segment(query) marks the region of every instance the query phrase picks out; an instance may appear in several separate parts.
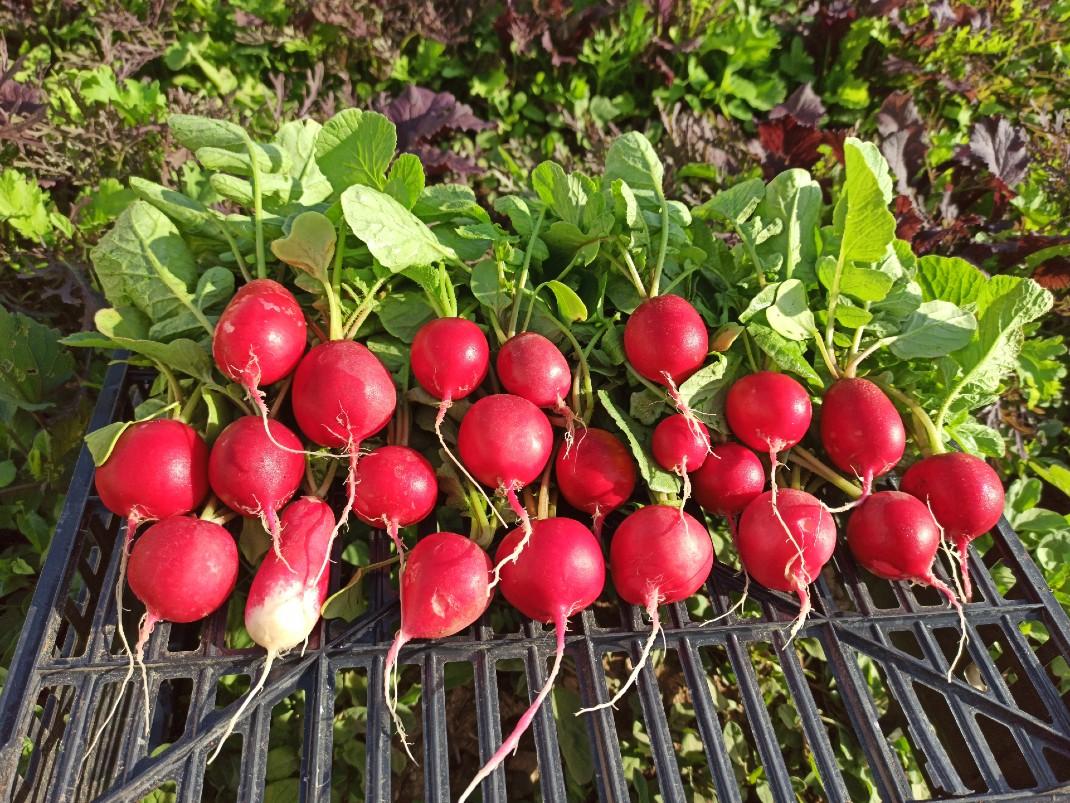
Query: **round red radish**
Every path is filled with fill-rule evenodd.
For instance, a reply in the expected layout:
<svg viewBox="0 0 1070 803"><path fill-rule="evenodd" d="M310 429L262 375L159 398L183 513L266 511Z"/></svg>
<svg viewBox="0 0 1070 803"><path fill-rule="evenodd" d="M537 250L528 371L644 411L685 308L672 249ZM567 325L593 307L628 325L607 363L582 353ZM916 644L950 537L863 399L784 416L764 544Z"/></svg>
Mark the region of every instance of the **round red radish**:
<svg viewBox="0 0 1070 803"><path fill-rule="evenodd" d="M782 373L763 371L740 378L729 389L726 399L726 417L732 432L750 448L775 455L797 444L805 435L811 422L812 408L808 393L797 381Z"/></svg>
<svg viewBox="0 0 1070 803"><path fill-rule="evenodd" d="M998 475L984 460L966 453L953 452L929 456L911 466L902 477L901 490L914 496L927 504L935 518L958 551L965 599L972 600L972 584L969 577L968 562L968 546L973 539L991 530L1002 516L1005 500L1003 487Z"/></svg>
<svg viewBox="0 0 1070 803"><path fill-rule="evenodd" d="M389 708L407 753L409 748L402 722L397 715L397 683L392 674L401 648L413 638L437 639L453 635L470 626L483 614L493 597L489 584L491 564L488 555L470 539L450 532L437 532L422 538L408 553L400 578L401 625L387 654L384 670L384 689Z"/></svg>
<svg viewBox="0 0 1070 803"><path fill-rule="evenodd" d="M260 516L273 539L275 550L279 550L279 525L277 513L295 493L304 475L305 462L300 453L302 443L293 432L279 421L268 419L266 426L258 416L243 416L227 426L213 444L209 459L209 481L213 491L227 507L245 516Z"/></svg>
<svg viewBox="0 0 1070 803"><path fill-rule="evenodd" d="M737 531L737 546L744 569L760 583L770 589L797 594L801 601L800 612L791 630L790 637L794 636L805 621L811 607L808 585L817 578L834 551L836 540L836 528L832 516L821 502L809 493L792 489L781 489L777 491L766 491L754 499L743 512Z"/></svg>
<svg viewBox="0 0 1070 803"><path fill-rule="evenodd" d="M825 394L821 406L820 430L822 443L829 458L840 470L852 472L863 480L863 497L870 494L873 479L891 471L902 457L905 449L905 430L901 417L893 404L876 384L864 378L844 378L836 381Z"/></svg>
<svg viewBox="0 0 1070 803"><path fill-rule="evenodd" d="M100 499L109 510L128 519L128 538L132 535L138 523L183 514L200 504L208 490L208 449L200 435L189 425L173 419L158 419L133 424L120 435L105 463L96 469L95 482Z"/></svg>
<svg viewBox="0 0 1070 803"><path fill-rule="evenodd" d="M489 362L489 347L486 337L476 324L462 318L439 318L424 325L417 333L411 346L410 361L413 374L419 384L433 397L443 401L454 401L465 398L481 384L487 373Z"/></svg>
<svg viewBox="0 0 1070 803"><path fill-rule="evenodd" d="M401 555L404 550L398 529L418 523L428 516L434 508L438 491L436 475L429 461L418 452L408 447L390 445L376 449L362 458L357 468L354 510L363 521L373 526L385 528Z"/></svg>
<svg viewBox="0 0 1070 803"><path fill-rule="evenodd" d="M386 426L396 407L396 392L390 374L376 356L364 346L352 341L342 340L323 343L310 350L301 361L294 376L291 398L294 415L301 430L312 441L324 447L355 447Z"/></svg>
<svg viewBox="0 0 1070 803"><path fill-rule="evenodd" d="M555 661L545 683L508 737L472 780L459 799L461 803L469 797L486 777L513 751L551 690L561 667L567 618L592 604L602 592L605 580L605 567L600 545L590 530L574 520L563 518L551 518L536 521L530 534L519 528L509 533L499 546L496 557L498 565L502 565L501 582L502 592L509 603L527 617L554 626L556 638ZM517 546L524 540L531 540L513 564L509 562L510 556L517 553Z"/></svg>
<svg viewBox="0 0 1070 803"><path fill-rule="evenodd" d="M713 446L710 455L705 462L691 477L695 498L701 507L717 515L733 518L739 515L755 497L761 494L765 487L766 475L760 459L754 452L737 443L725 443Z"/></svg>
<svg viewBox="0 0 1070 803"><path fill-rule="evenodd" d="M270 279L256 279L241 287L227 305L216 324L212 347L215 363L223 374L252 392L262 385L270 385L289 375L297 365L306 347L307 329L303 313L294 296L282 285Z"/></svg>
<svg viewBox="0 0 1070 803"><path fill-rule="evenodd" d="M666 417L658 424L653 433L651 446L655 460L665 469L682 475L699 469L706 460L711 448L709 432L706 426L700 422L682 414L677 414Z"/></svg>
<svg viewBox="0 0 1070 803"><path fill-rule="evenodd" d="M636 466L629 450L618 438L603 429L587 428L569 451L559 450L555 463L555 472L558 487L562 495L571 506L592 515L594 533L599 536L606 515L624 504L634 492L637 479Z"/></svg>
<svg viewBox="0 0 1070 803"><path fill-rule="evenodd" d="M496 359L497 375L504 389L509 393L526 399L541 408L555 408L563 403L571 391L572 375L568 362L556 345L543 335L530 331L515 335L501 346Z"/></svg>
<svg viewBox="0 0 1070 803"><path fill-rule="evenodd" d="M335 529L335 517L329 505L316 497L302 497L289 504L281 515L280 554L268 551L257 571L249 591L244 614L245 627L253 641L267 651L265 664L259 679L247 695L232 718L208 761L214 760L246 708L263 687L273 662L280 653L297 647L307 640L320 618L320 611L327 598L329 576L321 570L328 560Z"/></svg>
<svg viewBox="0 0 1070 803"><path fill-rule="evenodd" d="M625 327L623 342L626 357L637 373L649 380L671 388L685 380L703 364L709 349L708 333L704 321L692 305L683 298L673 295L663 295L644 301L630 315Z"/></svg>

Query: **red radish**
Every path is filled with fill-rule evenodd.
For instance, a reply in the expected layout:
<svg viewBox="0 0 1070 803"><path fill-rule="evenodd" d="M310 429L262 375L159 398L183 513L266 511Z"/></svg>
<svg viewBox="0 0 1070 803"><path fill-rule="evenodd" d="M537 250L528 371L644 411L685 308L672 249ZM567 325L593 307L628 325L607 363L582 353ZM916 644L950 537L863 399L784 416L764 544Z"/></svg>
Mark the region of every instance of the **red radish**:
<svg viewBox="0 0 1070 803"><path fill-rule="evenodd" d="M334 532L335 518L328 504L315 497L302 497L291 503L282 513L281 556L270 551L264 558L254 577L246 603L244 618L245 627L254 642L267 650L266 661L260 677L229 722L209 761L214 760L242 714L264 685L274 660L280 654L305 642L320 618L320 611L327 597L329 578L321 569L328 559Z"/></svg>
<svg viewBox="0 0 1070 803"><path fill-rule="evenodd" d="M968 544L975 538L989 531L998 523L1004 508L1004 490L997 473L983 460L967 453L954 452L934 455L923 459L911 466L902 477L901 490L918 498L927 504L933 515L955 547L958 553L966 601L972 600L972 586L969 575L968 560Z"/></svg>
<svg viewBox="0 0 1070 803"><path fill-rule="evenodd" d="M843 378L836 381L825 394L821 406L820 430L822 443L829 458L840 470L852 472L862 480L863 495L857 505L871 493L873 479L891 471L902 457L905 449L905 430L901 417L893 404L875 383L863 378Z"/></svg>
<svg viewBox="0 0 1070 803"><path fill-rule="evenodd" d="M486 376L489 368L489 347L486 337L476 324L462 318L439 318L426 323L416 334L410 352L410 363L414 377L423 389L440 401L435 421L435 431L444 452L465 477L480 491L492 512L497 513L496 508L476 480L448 446L442 434L441 427L447 413L453 402L465 398L478 388Z"/></svg>
<svg viewBox="0 0 1070 803"><path fill-rule="evenodd" d="M834 551L836 540L836 528L832 516L821 502L809 493L792 489L783 489L778 493L767 491L755 498L744 510L737 530L737 544L744 569L760 583L773 590L796 593L800 600L800 611L790 631L789 641L794 637L805 622L811 607L808 585L816 579Z"/></svg>
<svg viewBox="0 0 1070 803"><path fill-rule="evenodd" d="M709 576L714 560L714 551L711 538L705 527L693 517L679 509L665 505L648 505L629 515L615 531L610 548L610 565L613 582L618 594L625 602L643 607L651 621L651 632L627 680L610 701L577 712L582 713L616 705L638 678L662 629L658 609L660 605L683 601L698 591Z"/></svg>
<svg viewBox="0 0 1070 803"><path fill-rule="evenodd" d="M615 436L602 429L586 428L570 452L559 450L555 463L557 485L562 495L570 505L591 515L594 534L600 536L605 516L622 505L632 496L637 480L637 471L629 449Z"/></svg>
<svg viewBox="0 0 1070 803"><path fill-rule="evenodd" d="M498 565L502 566L501 589L507 601L525 616L555 627L556 643L554 663L545 683L507 738L469 784L458 800L463 803L516 747L551 690L561 668L567 619L592 604L601 593L605 582L605 565L600 545L592 533L580 523L566 518L550 518L535 521L530 535L521 528L514 529L502 541L496 555ZM521 553L517 544L530 538L530 543ZM513 554L519 554L519 558L509 561Z"/></svg>
<svg viewBox="0 0 1070 803"><path fill-rule="evenodd" d="M294 296L282 285L270 279L256 279L241 287L227 305L216 324L212 345L215 364L226 377L242 385L265 421L268 417L261 387L275 383L292 373L306 348L307 328L303 313Z"/></svg>
<svg viewBox="0 0 1070 803"><path fill-rule="evenodd" d="M754 452L737 443L723 443L712 447L710 456L692 476L694 495L700 506L713 513L728 518L732 523L752 500L764 491L766 479L765 471L760 460Z"/></svg>
<svg viewBox="0 0 1070 803"><path fill-rule="evenodd" d="M322 446L345 448L348 454L347 501L335 527L332 540L346 523L355 501L357 465L361 443L386 426L396 407L396 392L390 374L376 356L363 345L346 339L319 344L309 351L301 361L294 375L291 398L294 415L300 428L309 439Z"/></svg>
<svg viewBox="0 0 1070 803"><path fill-rule="evenodd" d="M910 581L933 587L946 597L953 608L958 612L962 629L959 651L948 672L949 679L965 645L966 631L962 605L952 590L933 573L933 567L941 542L941 531L925 503L907 493L896 491L883 491L871 495L851 514L847 528L847 540L852 553L859 563L876 576L893 581Z"/></svg>
<svg viewBox="0 0 1070 803"><path fill-rule="evenodd" d="M401 625L387 655L384 670L384 692L397 729L407 752L409 748L401 721L397 714L397 683L395 678L391 691L391 679L401 648L413 638L435 639L453 635L470 626L481 616L490 603L492 595L489 583L491 565L489 557L480 547L468 538L450 532L437 532L423 538L409 552L400 580Z"/></svg>
<svg viewBox="0 0 1070 803"><path fill-rule="evenodd" d="M812 410L809 395L799 383L785 374L763 371L740 378L729 389L726 399L726 417L732 432L750 448L774 455L795 445L805 436L811 422Z"/></svg>
<svg viewBox="0 0 1070 803"><path fill-rule="evenodd" d="M652 450L655 460L665 469L675 473L683 479L683 497L681 503L681 511L691 494L691 480L688 473L697 470L705 463L712 448L708 429L704 424L683 414L676 414L663 419L655 429L652 438Z"/></svg>
<svg viewBox="0 0 1070 803"><path fill-rule="evenodd" d="M287 503L296 491L303 477L305 465L304 459L300 454L301 442L291 430L277 420L267 419L264 424L258 416L243 416L227 426L213 444L209 459L209 481L213 491L227 507L245 516L259 516L271 535L276 555L281 557L278 511Z"/></svg>
<svg viewBox="0 0 1070 803"><path fill-rule="evenodd" d="M549 459L553 444L553 431L548 419L535 405L525 399L509 394L484 396L468 410L459 427L458 442L461 459L477 480L504 494L521 524L525 536L517 542L515 551L505 559L514 563L530 540L532 526L527 512L518 500L517 491L539 477ZM494 570L493 588L499 580L502 567L500 561Z"/></svg>
<svg viewBox="0 0 1070 803"><path fill-rule="evenodd" d="M390 445L376 449L362 458L357 469L354 511L366 523L376 527L385 527L400 555L404 558L405 550L399 534L400 528L416 524L428 516L434 508L438 490L435 472L429 461L418 452L408 447Z"/></svg>
<svg viewBox="0 0 1070 803"><path fill-rule="evenodd" d="M571 390L572 374L566 358L552 341L540 334L530 331L517 334L501 346L496 359L497 375L504 389L509 393L526 399L541 408L553 410L563 416L566 422L565 453L569 452L573 444L576 417L565 401Z"/></svg>
<svg viewBox="0 0 1070 803"><path fill-rule="evenodd" d="M233 589L236 581L239 561L235 540L227 530L215 522L186 516L173 516L162 520L147 529L136 542L130 556L129 567L129 584L134 595L145 604L146 611L143 617L136 648L136 661L142 666L146 708L146 730L149 726L149 704L147 678L144 673L143 650L154 627L160 621L187 623L202 619L222 606Z"/></svg>

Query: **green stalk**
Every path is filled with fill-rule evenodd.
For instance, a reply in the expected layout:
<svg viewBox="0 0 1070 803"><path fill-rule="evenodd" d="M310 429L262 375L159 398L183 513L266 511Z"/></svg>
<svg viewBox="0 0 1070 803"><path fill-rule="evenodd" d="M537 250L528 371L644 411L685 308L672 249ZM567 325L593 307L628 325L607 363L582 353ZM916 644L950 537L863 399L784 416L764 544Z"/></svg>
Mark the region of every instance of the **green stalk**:
<svg viewBox="0 0 1070 803"><path fill-rule="evenodd" d="M627 249L621 246L621 253L627 266L627 269L622 269L625 274L632 282L641 297L647 297L647 291L643 284L639 273L630 254Z"/></svg>
<svg viewBox="0 0 1070 803"><path fill-rule="evenodd" d="M254 207L254 220L257 266L257 278L267 278L262 213L262 196L260 180L260 175L255 144L246 132L244 137L248 154L249 154Z"/></svg>
<svg viewBox="0 0 1070 803"><path fill-rule="evenodd" d="M252 277L248 270L248 268L237 244L233 237L226 228L222 221L216 220L217 229L227 242L230 249L235 258L240 271L246 282L252 281Z"/></svg>
<svg viewBox="0 0 1070 803"><path fill-rule="evenodd" d="M514 291L514 298L508 332L509 337L515 336L519 315L521 302L524 288L527 282L533 247L545 216L545 207L540 211L532 230L522 266Z"/></svg>
<svg viewBox="0 0 1070 803"><path fill-rule="evenodd" d="M341 219L338 224L336 236L336 247L332 269L331 284L331 289L338 298L340 296L341 288L341 283L346 232L344 219Z"/></svg>
<svg viewBox="0 0 1070 803"><path fill-rule="evenodd" d="M845 266L845 253L841 247L838 257L829 294L828 321L826 327L825 339L828 350L831 354L835 354L833 339L834 339L835 319L835 309L838 302L839 290L842 273Z"/></svg>
<svg viewBox="0 0 1070 803"><path fill-rule="evenodd" d="M941 434L942 427L934 423L925 410L915 401L906 394L883 381L872 379L884 392L896 399L908 409L926 437L930 451L936 455L947 451ZM923 444L918 444L924 448Z"/></svg>
<svg viewBox="0 0 1070 803"><path fill-rule="evenodd" d="M880 339L871 344L868 348L853 357L848 363L844 371L844 375L851 378L855 376L858 368L863 361L884 346L892 342L894 338L890 337Z"/></svg>
<svg viewBox="0 0 1070 803"><path fill-rule="evenodd" d="M814 455L803 447L794 446L788 455L788 460L796 463L827 480L853 499L859 499L862 495L862 490L857 486L835 471Z"/></svg>
<svg viewBox="0 0 1070 803"><path fill-rule="evenodd" d="M344 334L342 320L342 313L339 300L332 287L330 281L323 281L322 284L324 288L327 299L329 311L329 339L332 341L344 339Z"/></svg>
<svg viewBox="0 0 1070 803"><path fill-rule="evenodd" d="M652 298L658 295L660 282L667 251L669 232L669 211L663 191L660 185L656 183L655 188L656 195L661 207L661 230L657 257L648 297Z"/></svg>
<svg viewBox="0 0 1070 803"><path fill-rule="evenodd" d="M820 333L815 330L813 332L815 343L822 358L833 379L839 379L839 374L837 368L822 339Z"/></svg>
<svg viewBox="0 0 1070 803"><path fill-rule="evenodd" d="M164 377L167 383L171 397L171 401L176 403L180 406L184 404L184 396L180 385L175 375L168 366L163 363L158 361L154 361L155 366ZM176 409L175 418L181 417L181 412Z"/></svg>
<svg viewBox="0 0 1070 803"><path fill-rule="evenodd" d="M198 385L190 396L181 410L180 416L180 420L188 424L190 423L192 415L202 398L204 389L204 385Z"/></svg>

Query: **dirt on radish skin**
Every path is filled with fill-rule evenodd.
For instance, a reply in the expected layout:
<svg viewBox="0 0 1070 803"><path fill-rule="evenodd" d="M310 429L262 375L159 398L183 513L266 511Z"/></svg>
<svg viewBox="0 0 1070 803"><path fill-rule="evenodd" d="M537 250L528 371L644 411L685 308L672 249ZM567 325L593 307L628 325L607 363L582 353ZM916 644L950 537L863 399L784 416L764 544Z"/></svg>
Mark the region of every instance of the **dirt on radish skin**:
<svg viewBox="0 0 1070 803"><path fill-rule="evenodd" d="M566 422L566 453L573 447L576 417L566 402L572 387L572 373L566 358L554 343L542 335L531 331L518 334L508 340L500 347L496 360L497 375L502 386L508 393L524 398L543 409L550 409L562 415Z"/></svg>
<svg viewBox="0 0 1070 803"><path fill-rule="evenodd" d="M559 450L555 462L555 474L559 491L569 504L593 517L592 528L596 536L600 536L605 517L626 502L634 491L637 480L637 470L630 451L626 445L608 431L596 428L586 428L576 442L571 451Z"/></svg>
<svg viewBox="0 0 1070 803"><path fill-rule="evenodd" d="M400 529L420 522L433 511L438 492L437 479L431 463L418 452L408 447L390 445L379 448L364 456L359 463L357 469L354 509L359 518L371 526L386 528L400 556L404 557L405 551L399 533Z"/></svg>
<svg viewBox="0 0 1070 803"><path fill-rule="evenodd" d="M755 498L744 510L737 531L737 544L744 569L758 582L770 589L797 594L800 600L800 611L789 633L789 641L794 637L805 622L811 608L809 585L817 578L834 551L836 540L835 522L825 506L811 494L793 489L782 489L775 495L769 490Z"/></svg>
<svg viewBox="0 0 1070 803"><path fill-rule="evenodd" d="M320 570L328 559L335 527L335 518L329 505L316 497L302 497L289 504L281 515L281 557L270 551L266 554L253 580L246 603L244 618L245 627L253 641L267 651L265 664L258 681L249 692L228 724L208 762L214 760L242 714L263 687L273 662L280 653L293 649L305 642L319 620L321 608L327 597L329 576Z"/></svg>
<svg viewBox="0 0 1070 803"><path fill-rule="evenodd" d="M870 494L874 478L881 476L894 468L903 456L905 448L905 430L901 417L893 404L876 384L864 378L843 378L838 380L826 391L822 401L820 420L820 433L825 452L836 467L843 471L853 473L862 480L863 498Z"/></svg>
<svg viewBox="0 0 1070 803"><path fill-rule="evenodd" d="M933 515L958 553L965 602L972 600L972 584L969 577L968 548L971 541L995 527L1003 513L1005 498L1003 486L996 472L984 460L966 453L953 452L929 456L914 464L903 474L900 486L901 490L916 497L928 505Z"/></svg>
<svg viewBox="0 0 1070 803"><path fill-rule="evenodd" d="M565 518L551 518L534 521L529 544L514 562L507 562L521 540L530 537L519 527L505 536L497 551L496 560L502 567L501 590L507 601L525 616L540 622L554 625L556 639L555 660L546 682L500 747L476 775L459 798L459 803L463 803L515 748L551 690L561 668L567 619L592 604L602 592L605 580L605 567L601 547L591 531L578 522Z"/></svg>
<svg viewBox="0 0 1070 803"><path fill-rule="evenodd" d="M506 556L505 561L515 561L530 539L532 528L529 516L517 497L518 491L538 478L548 461L553 447L553 430L545 414L528 400L509 394L497 394L483 397L474 403L462 420L457 438L461 460L476 479L504 494L521 524L525 537L517 542L515 552ZM492 586L496 585L501 575L501 562L495 568Z"/></svg>
<svg viewBox="0 0 1070 803"><path fill-rule="evenodd" d="M715 555L710 534L700 522L678 508L665 505L648 505L631 514L616 528L610 547L610 565L614 588L624 601L644 608L651 621L651 632L628 678L611 700L578 712L583 713L614 706L635 682L646 663L661 630L659 606L685 600L701 588L711 572Z"/></svg>
<svg viewBox="0 0 1070 803"><path fill-rule="evenodd" d="M244 516L259 516L272 537L274 548L278 556L280 527L277 513L294 495L304 476L305 460L300 454L301 442L291 430L279 421L268 419L266 426L258 416L243 416L228 425L213 444L209 458L209 480L212 490L227 507Z"/></svg>
<svg viewBox="0 0 1070 803"><path fill-rule="evenodd" d="M489 586L491 566L489 556L476 544L464 536L447 532L437 532L424 537L409 551L400 578L401 625L387 655L384 671L384 692L396 728L407 753L412 757L401 720L397 715L397 682L395 669L399 652L413 638L432 639L443 638L457 633L473 624L489 606L493 593Z"/></svg>

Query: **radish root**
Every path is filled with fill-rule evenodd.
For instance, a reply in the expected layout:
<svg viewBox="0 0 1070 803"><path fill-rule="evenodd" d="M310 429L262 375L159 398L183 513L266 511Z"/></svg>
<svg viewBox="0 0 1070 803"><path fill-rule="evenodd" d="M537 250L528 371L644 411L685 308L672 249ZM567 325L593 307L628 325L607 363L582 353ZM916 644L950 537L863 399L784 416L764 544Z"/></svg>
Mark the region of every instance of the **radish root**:
<svg viewBox="0 0 1070 803"><path fill-rule="evenodd" d="M293 573L297 573L283 555L281 551L281 524L276 510L269 506L265 507L261 505L261 519L266 529L269 533L271 537L275 556Z"/></svg>
<svg viewBox="0 0 1070 803"><path fill-rule="evenodd" d="M810 580L804 567L800 572L792 577L793 590L800 599L800 610L791 627L787 641L785 646L790 645L806 621L812 608L809 587Z"/></svg>
<svg viewBox="0 0 1070 803"><path fill-rule="evenodd" d="M523 714L512 731L499 748L479 771L466 788L457 802L462 803L469 798L482 782L486 778L502 763L509 754L517 749L520 739L530 726L531 722L551 690L560 670L564 652L564 642L566 618L562 610L555 617L554 625L556 638L555 657L553 665L546 681L527 710Z"/></svg>
<svg viewBox="0 0 1070 803"><path fill-rule="evenodd" d="M347 447L349 467L346 479L347 495L346 502L334 527L330 536L322 564L316 577L314 585L318 584L330 561L333 544L342 527L346 525L355 502L357 479L356 471L360 455L359 445L354 443L351 438Z"/></svg>
<svg viewBox="0 0 1070 803"><path fill-rule="evenodd" d="M401 648L411 640L401 627L392 643L385 660L384 673L384 695L395 729L408 756L414 763L418 763L412 754L404 725L397 712L399 689L399 677L398 656Z"/></svg>
<svg viewBox="0 0 1070 803"><path fill-rule="evenodd" d="M150 611L143 614L139 627L139 635L135 650L135 664L140 668L142 679L144 699L145 732L147 737L151 729L150 700L147 671L144 661L144 648L154 628L155 624L162 620Z"/></svg>
<svg viewBox="0 0 1070 803"><path fill-rule="evenodd" d="M515 489L509 488L505 494L511 508L517 517L523 530L523 535L511 553L501 560L493 569L493 578L489 585L488 593L495 588L500 581L500 574L505 565L509 563L515 563L530 541L533 531L530 518L526 510L520 503Z"/></svg>
<svg viewBox="0 0 1070 803"><path fill-rule="evenodd" d="M577 422L582 428L586 429L586 425L584 421L575 414L563 399L558 398L553 410L563 416L565 421L564 446L565 444L564 456L567 457L575 441L575 430Z"/></svg>
<svg viewBox="0 0 1070 803"><path fill-rule="evenodd" d="M643 668L647 665L650 655L660 633L663 633L658 610L659 593L657 589L651 589L645 604L645 610L651 621L651 631L642 649L639 659L635 663L626 681L617 692L609 701L587 708L583 708L577 711L576 716L609 707L615 708L617 703L636 682Z"/></svg>
<svg viewBox="0 0 1070 803"><path fill-rule="evenodd" d="M228 722L227 726L215 749L207 761L209 765L217 758L225 742L233 732L236 725L242 715L255 697L264 687L272 665L279 652L273 650L268 650L264 667L257 682L246 695L238 709Z"/></svg>
<svg viewBox="0 0 1070 803"><path fill-rule="evenodd" d="M396 519L386 522L386 532L391 539L397 551L402 569L404 568L406 550L403 542L400 536L399 525Z"/></svg>
<svg viewBox="0 0 1070 803"><path fill-rule="evenodd" d="M442 448L453 463L475 487L487 503L491 511L504 528L508 528L508 525L481 484L474 478L445 442L441 427L446 415L452 404L451 399L445 399L440 402L435 421L435 432Z"/></svg>

